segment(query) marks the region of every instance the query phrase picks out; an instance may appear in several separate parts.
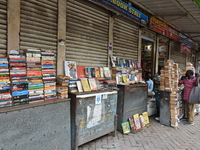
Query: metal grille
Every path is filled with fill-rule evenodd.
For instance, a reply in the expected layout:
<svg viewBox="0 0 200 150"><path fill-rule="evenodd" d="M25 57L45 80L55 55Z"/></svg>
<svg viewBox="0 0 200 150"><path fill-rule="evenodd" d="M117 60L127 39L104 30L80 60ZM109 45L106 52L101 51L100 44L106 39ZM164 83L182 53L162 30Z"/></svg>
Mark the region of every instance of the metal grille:
<svg viewBox="0 0 200 150"><path fill-rule="evenodd" d="M137 60L138 56L138 46L139 30L138 26L137 26L132 22L126 19L121 17L116 17L114 23L114 33L113 50L113 55L123 59L130 59Z"/></svg>
<svg viewBox="0 0 200 150"><path fill-rule="evenodd" d="M21 18L20 23L21 21L20 30L20 51L22 54L22 50L31 48L42 49L46 49L53 50L56 55L57 47L57 18L58 14L57 5L57 0L50 0L46 1L40 0L21 0Z"/></svg>
<svg viewBox="0 0 200 150"><path fill-rule="evenodd" d="M180 46L181 46L180 42L174 41L173 41L171 45L171 54L170 59L173 60L174 60L174 62L179 64L179 68L181 69L185 69L186 67L186 55L185 53L181 53L180 50Z"/></svg>
<svg viewBox="0 0 200 150"><path fill-rule="evenodd" d="M108 48L108 29L109 25L108 12L102 8L85 0L76 0L72 1L68 0L67 3L67 10L66 41L66 60L69 61L76 61L77 65L83 65L88 67L92 67L107 66Z"/></svg>
<svg viewBox="0 0 200 150"><path fill-rule="evenodd" d="M7 1L5 0L0 0L0 56L6 56L7 54Z"/></svg>

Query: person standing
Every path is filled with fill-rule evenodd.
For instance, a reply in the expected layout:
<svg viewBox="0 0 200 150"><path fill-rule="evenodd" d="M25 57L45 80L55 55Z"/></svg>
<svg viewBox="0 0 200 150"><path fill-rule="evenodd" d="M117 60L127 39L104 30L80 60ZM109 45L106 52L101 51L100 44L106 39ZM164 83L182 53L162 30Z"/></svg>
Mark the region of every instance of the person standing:
<svg viewBox="0 0 200 150"><path fill-rule="evenodd" d="M183 97L184 102L185 100L185 115L187 115L187 117L188 121L183 124L187 125L194 125L194 112L195 104L193 104L189 103L189 99L190 93L191 92L193 87L195 86L196 82L196 78L194 76L194 72L191 70L187 70L186 75L185 73L186 77L186 78L182 80L179 81L179 84L184 84Z"/></svg>
<svg viewBox="0 0 200 150"><path fill-rule="evenodd" d="M145 76L145 81L147 82L148 86L148 96L153 96L154 94L153 90L154 84L151 78L152 78L152 76L151 72L147 72Z"/></svg>
<svg viewBox="0 0 200 150"><path fill-rule="evenodd" d="M160 118L160 90L159 92L160 88L160 74L161 68L159 68L158 71L159 72L155 74L153 79L154 83L154 87L153 91L155 92L156 105L157 111L157 117L156 115L155 120L159 121L160 120L159 116Z"/></svg>

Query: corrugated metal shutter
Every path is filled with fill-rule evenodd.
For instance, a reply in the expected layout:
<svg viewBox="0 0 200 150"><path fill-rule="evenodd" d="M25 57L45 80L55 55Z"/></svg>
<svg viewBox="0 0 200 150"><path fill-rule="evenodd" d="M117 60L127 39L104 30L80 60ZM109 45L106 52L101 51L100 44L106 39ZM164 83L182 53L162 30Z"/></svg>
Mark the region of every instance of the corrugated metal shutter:
<svg viewBox="0 0 200 150"><path fill-rule="evenodd" d="M0 0L0 56L6 56L7 54L7 1L5 0Z"/></svg>
<svg viewBox="0 0 200 150"><path fill-rule="evenodd" d="M185 53L181 53L180 50L180 44L181 46L180 42L174 41L171 43L171 50L170 59L176 61L174 62L179 64L179 68L181 69L185 69L186 67L186 55Z"/></svg>
<svg viewBox="0 0 200 150"><path fill-rule="evenodd" d="M71 61L76 61L78 65L82 65L90 67L92 67L107 66L108 54L108 32L109 24L108 11L96 5L85 0L67 0L67 10L66 43L66 60Z"/></svg>
<svg viewBox="0 0 200 150"><path fill-rule="evenodd" d="M116 56L123 59L130 59L137 60L138 56L138 45L139 33L139 29L137 25L136 25L131 21L127 19L120 17L116 17L114 23L114 28L113 39L114 37L113 46L113 56Z"/></svg>
<svg viewBox="0 0 200 150"><path fill-rule="evenodd" d="M57 0L50 0L46 1L40 0L21 0L21 18L20 23L21 21L20 32L20 50L31 48L46 49L53 50L56 55L57 47L57 24L58 8Z"/></svg>

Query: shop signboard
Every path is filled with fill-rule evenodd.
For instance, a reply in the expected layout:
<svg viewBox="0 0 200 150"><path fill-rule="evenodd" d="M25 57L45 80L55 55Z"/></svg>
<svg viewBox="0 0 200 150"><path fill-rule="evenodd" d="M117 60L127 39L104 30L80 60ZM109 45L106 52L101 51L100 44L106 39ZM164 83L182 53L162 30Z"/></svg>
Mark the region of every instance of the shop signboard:
<svg viewBox="0 0 200 150"><path fill-rule="evenodd" d="M195 49L196 47L195 41L191 39L187 36L181 33L179 33L179 41L184 44L190 47Z"/></svg>
<svg viewBox="0 0 200 150"><path fill-rule="evenodd" d="M181 43L181 46L180 51L183 52L191 54L192 50L191 47L188 46L188 45Z"/></svg>
<svg viewBox="0 0 200 150"><path fill-rule="evenodd" d="M169 35L168 34L168 25L166 23L162 23L164 22L160 20L155 17L151 17L150 25L150 29L151 29L165 36Z"/></svg>
<svg viewBox="0 0 200 150"><path fill-rule="evenodd" d="M177 41L178 41L179 37L179 32L177 30L170 26L168 26L168 36L167 34L168 37Z"/></svg>
<svg viewBox="0 0 200 150"><path fill-rule="evenodd" d="M135 19L133 20L143 25L147 26L149 22L149 17L138 10L130 5L126 3L121 0L90 0L90 1L100 4L100 3L107 8L112 8L116 11L121 13L125 15L129 18Z"/></svg>

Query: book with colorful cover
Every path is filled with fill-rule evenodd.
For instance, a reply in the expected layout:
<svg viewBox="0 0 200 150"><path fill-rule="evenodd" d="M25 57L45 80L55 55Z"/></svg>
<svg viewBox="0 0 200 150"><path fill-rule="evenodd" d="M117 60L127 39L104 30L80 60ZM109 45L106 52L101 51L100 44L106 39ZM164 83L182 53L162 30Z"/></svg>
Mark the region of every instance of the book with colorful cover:
<svg viewBox="0 0 200 150"><path fill-rule="evenodd" d="M98 78L100 77L100 72L99 68L95 68L95 77Z"/></svg>
<svg viewBox="0 0 200 150"><path fill-rule="evenodd" d="M129 118L130 128L132 131L136 130L135 124L134 123L134 119L131 117Z"/></svg>
<svg viewBox="0 0 200 150"><path fill-rule="evenodd" d="M142 128L145 127L144 119L142 115L139 116L141 126Z"/></svg>
<svg viewBox="0 0 200 150"><path fill-rule="evenodd" d="M117 67L118 65L118 58L115 56L111 56L111 63L112 67Z"/></svg>
<svg viewBox="0 0 200 150"><path fill-rule="evenodd" d="M123 122L122 124L122 128L123 134L129 134L131 132L130 129L129 122Z"/></svg>
<svg viewBox="0 0 200 150"><path fill-rule="evenodd" d="M91 72L91 68L89 67L87 67L85 68L86 78L91 78L92 76Z"/></svg>
<svg viewBox="0 0 200 150"><path fill-rule="evenodd" d="M88 79L89 81L89 83L91 91L93 91L98 90L95 79Z"/></svg>
<svg viewBox="0 0 200 150"><path fill-rule="evenodd" d="M95 78L95 68L91 68L91 77L94 78Z"/></svg>
<svg viewBox="0 0 200 150"><path fill-rule="evenodd" d="M90 87L89 86L87 78L82 78L81 81L84 92L91 91Z"/></svg>
<svg viewBox="0 0 200 150"><path fill-rule="evenodd" d="M109 67L103 67L104 72L104 76L107 78L111 78L111 73Z"/></svg>
<svg viewBox="0 0 200 150"><path fill-rule="evenodd" d="M64 65L65 63L65 76L69 76L71 78L77 78L76 63L77 62L71 61L65 61Z"/></svg>
<svg viewBox="0 0 200 150"><path fill-rule="evenodd" d="M140 129L141 127L139 116L139 114L134 114L136 115L133 115L134 122L136 127L136 130Z"/></svg>
<svg viewBox="0 0 200 150"><path fill-rule="evenodd" d="M77 78L86 78L85 67L86 66L77 66L79 65L76 66L77 70Z"/></svg>
<svg viewBox="0 0 200 150"><path fill-rule="evenodd" d="M144 123L146 124L149 124L150 122L149 121L148 112L143 112L142 115L144 119Z"/></svg>
<svg viewBox="0 0 200 150"><path fill-rule="evenodd" d="M104 78L104 69L101 67L99 68L100 72L100 78Z"/></svg>

